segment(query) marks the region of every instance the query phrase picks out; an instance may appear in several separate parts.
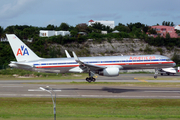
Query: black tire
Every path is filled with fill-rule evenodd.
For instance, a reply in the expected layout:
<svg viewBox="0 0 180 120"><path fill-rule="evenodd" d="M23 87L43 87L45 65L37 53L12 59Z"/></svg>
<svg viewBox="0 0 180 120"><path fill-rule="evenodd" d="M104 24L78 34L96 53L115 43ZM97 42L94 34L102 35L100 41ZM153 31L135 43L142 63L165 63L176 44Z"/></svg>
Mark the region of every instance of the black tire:
<svg viewBox="0 0 180 120"><path fill-rule="evenodd" d="M154 76L155 80L157 77L158 76Z"/></svg>
<svg viewBox="0 0 180 120"><path fill-rule="evenodd" d="M87 76L86 81L89 82L89 78Z"/></svg>
<svg viewBox="0 0 180 120"><path fill-rule="evenodd" d="M163 76L163 73L161 73L161 76Z"/></svg>

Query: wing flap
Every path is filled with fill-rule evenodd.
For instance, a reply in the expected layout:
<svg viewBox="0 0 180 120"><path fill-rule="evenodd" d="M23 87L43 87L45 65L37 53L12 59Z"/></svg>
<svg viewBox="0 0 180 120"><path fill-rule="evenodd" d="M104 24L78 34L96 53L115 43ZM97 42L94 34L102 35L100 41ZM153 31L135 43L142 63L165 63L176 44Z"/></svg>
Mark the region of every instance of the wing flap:
<svg viewBox="0 0 180 120"><path fill-rule="evenodd" d="M88 64L81 61L79 59L75 53L73 51L73 55L76 62L79 63L80 66L78 66L82 69L86 68L92 70L90 71L102 70L106 68L105 66L100 66L92 64Z"/></svg>

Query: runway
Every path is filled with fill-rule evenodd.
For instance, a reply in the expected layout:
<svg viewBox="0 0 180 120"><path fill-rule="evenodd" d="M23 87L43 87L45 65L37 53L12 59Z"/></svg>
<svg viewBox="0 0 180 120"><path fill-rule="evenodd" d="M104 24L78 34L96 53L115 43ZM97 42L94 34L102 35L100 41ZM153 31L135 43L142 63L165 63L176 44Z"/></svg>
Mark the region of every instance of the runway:
<svg viewBox="0 0 180 120"><path fill-rule="evenodd" d="M47 85L51 87L55 91L58 98L132 98L136 99L143 98L156 98L160 99L164 98L169 99L180 99L180 88L176 87L143 87L127 85L128 86L122 86L114 84L113 85L109 84L56 84L51 84L51 82L85 82L85 80L0 80L0 97L51 97L49 93L47 91L43 91L39 88L41 87L46 88ZM174 83L175 82L179 84L180 80L146 80L142 81L137 79L133 79L133 77L128 75L127 75L118 80L119 77L114 78L114 79L102 77L97 80L99 82L128 82L126 83L132 82L136 83L137 82L170 82Z"/></svg>
<svg viewBox="0 0 180 120"><path fill-rule="evenodd" d="M141 79L137 79L135 78L142 77L147 78L145 77L153 78L153 74L120 74L119 76L115 77L111 77L97 76L99 77L95 79L97 79L96 82L157 82L155 83L163 82L167 82L174 83L172 82L180 83L180 75L178 74L177 74L173 76L166 76L168 75L163 76L159 76L157 77L162 79L160 80L155 80L157 79L151 80ZM31 79L27 80L23 80L19 79L20 80L0 80L0 84L20 84L27 83L25 84L30 83L45 83L43 82L47 83L56 82L54 83L59 82L87 82L83 79L79 79L67 80L58 79L60 80L35 80ZM179 80L172 80L173 77L179 78ZM167 80L164 80L165 79Z"/></svg>
<svg viewBox="0 0 180 120"><path fill-rule="evenodd" d="M50 85L56 93L58 98L62 97L81 98L161 98L176 99L180 99L180 90L179 88L175 88L165 87L166 88L160 87L161 88L155 87L137 87L123 86L103 85ZM1 84L0 87L0 97L50 97L49 93L38 88L42 87L45 88L46 86L47 85L27 84Z"/></svg>

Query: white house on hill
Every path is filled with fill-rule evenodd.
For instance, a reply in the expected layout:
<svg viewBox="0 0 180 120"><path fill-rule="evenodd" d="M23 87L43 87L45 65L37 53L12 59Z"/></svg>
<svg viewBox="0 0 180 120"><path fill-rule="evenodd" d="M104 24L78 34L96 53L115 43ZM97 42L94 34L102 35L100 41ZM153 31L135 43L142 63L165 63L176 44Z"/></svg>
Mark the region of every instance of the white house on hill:
<svg viewBox="0 0 180 120"><path fill-rule="evenodd" d="M66 35L70 35L70 32L68 31L60 31L46 30L40 30L40 32L39 36L42 37L47 37L60 35L65 36Z"/></svg>

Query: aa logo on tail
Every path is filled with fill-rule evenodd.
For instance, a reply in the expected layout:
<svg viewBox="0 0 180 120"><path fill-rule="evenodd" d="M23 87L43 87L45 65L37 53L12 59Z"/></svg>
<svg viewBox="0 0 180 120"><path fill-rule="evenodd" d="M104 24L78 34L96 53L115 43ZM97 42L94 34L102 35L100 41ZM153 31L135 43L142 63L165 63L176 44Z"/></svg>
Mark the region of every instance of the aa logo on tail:
<svg viewBox="0 0 180 120"><path fill-rule="evenodd" d="M24 46L25 45L21 46L22 47L18 49L17 54L16 56L21 55L21 56L28 55L29 55L29 53L26 47L25 49Z"/></svg>

